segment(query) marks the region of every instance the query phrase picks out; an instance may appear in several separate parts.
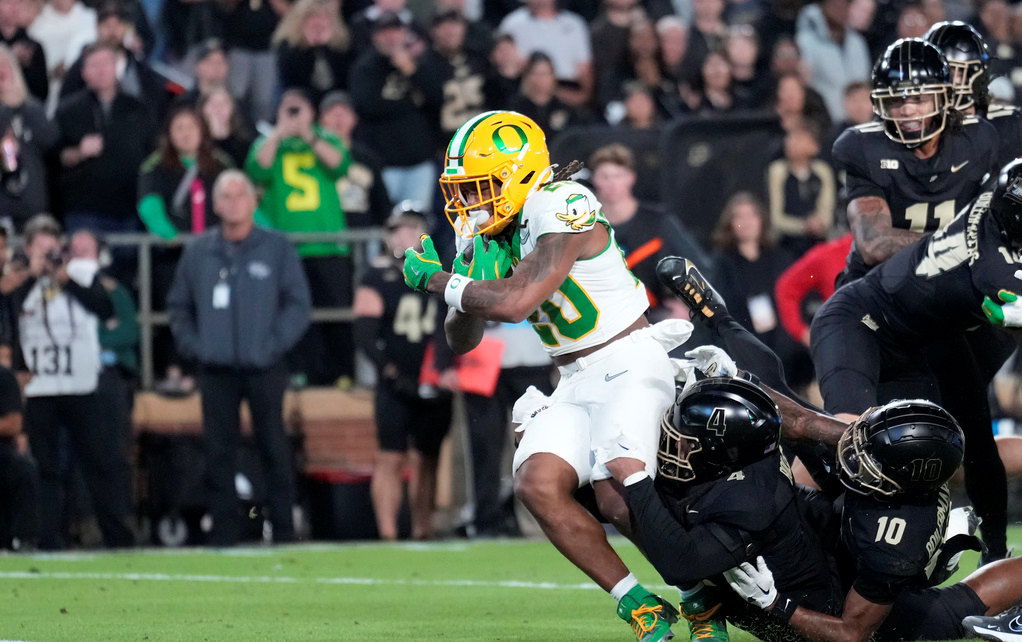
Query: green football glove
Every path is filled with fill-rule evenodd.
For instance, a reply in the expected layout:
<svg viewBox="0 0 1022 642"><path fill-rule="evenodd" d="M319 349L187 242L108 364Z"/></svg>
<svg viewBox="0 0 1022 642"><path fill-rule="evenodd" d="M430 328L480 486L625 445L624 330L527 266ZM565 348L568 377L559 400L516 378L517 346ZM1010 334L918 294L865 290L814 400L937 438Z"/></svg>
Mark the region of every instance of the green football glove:
<svg viewBox="0 0 1022 642"><path fill-rule="evenodd" d="M403 272L406 284L413 289L426 293L429 280L435 274L443 269L431 238L426 233L419 238L423 249L421 253L409 248L405 250Z"/></svg>
<svg viewBox="0 0 1022 642"><path fill-rule="evenodd" d="M454 259L453 268L455 273L477 280L490 280L502 278L510 268L512 263L510 246L504 241L500 240L486 239L482 235L474 237L471 251L471 262L468 258L469 249L461 253Z"/></svg>
<svg viewBox="0 0 1022 642"><path fill-rule="evenodd" d="M1003 289L998 292L998 302L985 295L981 308L988 321L993 325L1009 327L1022 327L1022 303L1016 293Z"/></svg>

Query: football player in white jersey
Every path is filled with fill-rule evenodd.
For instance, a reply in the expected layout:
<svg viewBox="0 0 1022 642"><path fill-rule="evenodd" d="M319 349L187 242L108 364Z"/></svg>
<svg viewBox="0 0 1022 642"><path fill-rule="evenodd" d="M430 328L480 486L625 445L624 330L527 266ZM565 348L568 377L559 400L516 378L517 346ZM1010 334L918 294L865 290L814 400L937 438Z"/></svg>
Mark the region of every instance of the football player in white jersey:
<svg viewBox="0 0 1022 642"><path fill-rule="evenodd" d="M673 638L669 625L678 617L674 608L640 585L608 543L602 526L572 495L578 489L591 483L600 512L626 535L630 529L628 510L605 465L597 462L594 454L599 447L641 461L650 475L655 475L660 418L675 398L675 381L667 350L687 338L692 326L678 320L676 337L657 340L644 314L649 302L643 285L629 272L599 203L589 188L571 181L553 181L544 132L530 119L516 112L498 111L478 115L459 128L450 142L440 180L450 221L473 254L461 253L455 260L455 273L444 272L429 236L422 237L422 252L408 249L404 266L405 281L415 289L443 294L451 309L446 323L447 339L456 353L465 353L479 344L485 320L511 322L530 321L560 370L560 380L549 404L531 413L514 459L515 493L537 519L549 539L562 553L618 601L618 615L631 624L638 640L655 641Z"/></svg>

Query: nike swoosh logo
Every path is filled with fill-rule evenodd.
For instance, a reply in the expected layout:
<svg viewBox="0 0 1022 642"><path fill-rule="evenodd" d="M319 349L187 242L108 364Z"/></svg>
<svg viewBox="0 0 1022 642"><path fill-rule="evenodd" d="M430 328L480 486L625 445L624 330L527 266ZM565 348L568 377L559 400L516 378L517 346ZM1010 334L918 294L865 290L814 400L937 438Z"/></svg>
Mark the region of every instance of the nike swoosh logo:
<svg viewBox="0 0 1022 642"><path fill-rule="evenodd" d="M614 375L610 375L609 373L605 374L605 381L608 382L628 372L628 370L625 370Z"/></svg>
<svg viewBox="0 0 1022 642"><path fill-rule="evenodd" d="M971 161L968 160L958 165L952 165L950 169L951 173L955 173L962 169L965 166Z"/></svg>
<svg viewBox="0 0 1022 642"><path fill-rule="evenodd" d="M1015 617L1009 624L1009 629L1012 631L1022 631L1022 615Z"/></svg>

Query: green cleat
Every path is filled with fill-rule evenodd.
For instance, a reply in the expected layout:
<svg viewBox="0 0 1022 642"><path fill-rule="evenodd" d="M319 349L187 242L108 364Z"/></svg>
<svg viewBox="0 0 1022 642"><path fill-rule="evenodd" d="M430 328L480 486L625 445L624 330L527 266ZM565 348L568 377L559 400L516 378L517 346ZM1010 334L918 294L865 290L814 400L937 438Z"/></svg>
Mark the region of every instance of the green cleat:
<svg viewBox="0 0 1022 642"><path fill-rule="evenodd" d="M673 607L654 594L650 593L640 586L636 586L618 602L617 613L620 618L629 623L638 641L643 642L657 642L670 640L675 637L670 628L671 623L677 622L678 614Z"/></svg>
<svg viewBox="0 0 1022 642"><path fill-rule="evenodd" d="M730 642L724 617L716 615L720 608L721 604L716 598L715 592L712 588L704 586L698 593L685 599L681 604L681 615L688 620L691 641L720 642Z"/></svg>

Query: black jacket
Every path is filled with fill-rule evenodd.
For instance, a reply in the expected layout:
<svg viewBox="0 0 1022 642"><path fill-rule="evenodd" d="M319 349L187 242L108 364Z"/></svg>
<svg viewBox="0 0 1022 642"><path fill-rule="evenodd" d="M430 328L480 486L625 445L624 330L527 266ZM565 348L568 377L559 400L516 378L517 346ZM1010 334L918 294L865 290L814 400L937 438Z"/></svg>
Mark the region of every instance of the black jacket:
<svg viewBox="0 0 1022 642"><path fill-rule="evenodd" d="M9 39L0 34L0 44L6 45L16 52L18 47L26 48L29 52L28 61L22 63L21 68L28 91L41 102L45 102L48 96L49 84L47 67L44 50L41 45L30 37L24 28L19 28Z"/></svg>
<svg viewBox="0 0 1022 642"><path fill-rule="evenodd" d="M43 105L30 96L19 107L12 108L0 105L0 135L10 126L14 129L19 144L17 172L0 175L0 215L11 217L16 229L20 231L25 221L35 214L49 210L45 156L57 142L59 134L56 124L47 118Z"/></svg>
<svg viewBox="0 0 1022 642"><path fill-rule="evenodd" d="M182 255L168 298L170 325L179 353L208 366L264 369L275 365L303 334L311 319L311 299L307 282L296 252L283 234L255 227L246 239L238 243L231 243L222 237L220 228L208 231L190 243ZM220 294L218 305L213 305L216 287L228 288L226 299Z"/></svg>
<svg viewBox="0 0 1022 642"><path fill-rule="evenodd" d="M84 90L62 101L55 117L61 133L59 150L77 146L86 134L100 133L103 138L103 150L100 156L85 160L72 167L63 167L58 181L63 211L91 211L117 218L136 217L138 175L141 164L151 150L156 128L148 109L136 99L121 93L116 96L107 115L94 93Z"/></svg>
<svg viewBox="0 0 1022 642"><path fill-rule="evenodd" d="M360 125L355 135L380 156L384 166L408 167L434 158L438 129L436 113L443 100L442 71L435 66L429 56L420 57L415 73L407 77L397 70L388 59L374 49L370 49L358 59L352 70L349 82L349 90L354 107L360 115Z"/></svg>

